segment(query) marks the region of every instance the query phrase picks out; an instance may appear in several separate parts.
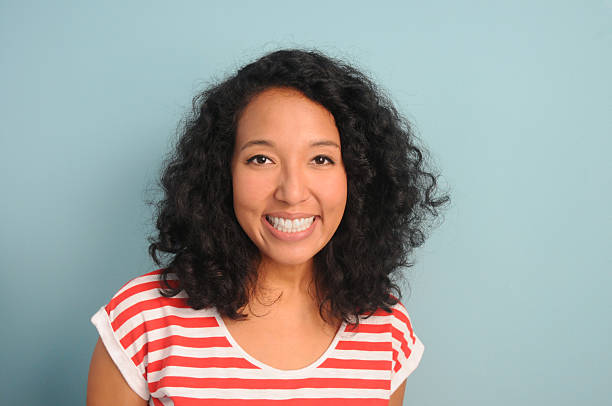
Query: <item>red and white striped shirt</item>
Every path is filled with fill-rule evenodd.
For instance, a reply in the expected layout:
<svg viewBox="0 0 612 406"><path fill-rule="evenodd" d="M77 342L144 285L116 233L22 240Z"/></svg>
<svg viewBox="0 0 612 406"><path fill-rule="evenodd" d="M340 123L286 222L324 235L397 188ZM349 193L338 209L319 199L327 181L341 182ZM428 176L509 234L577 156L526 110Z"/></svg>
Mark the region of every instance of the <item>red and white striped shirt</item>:
<svg viewBox="0 0 612 406"><path fill-rule="evenodd" d="M371 317L360 320L359 328L355 330L343 322L330 346L317 361L299 370L280 370L267 365L253 358L240 347L229 333L220 315L215 308L195 310L187 305L185 291L169 299L161 295L159 277L160 269L133 279L123 286L106 306L101 307L91 318L109 354L131 388L151 405L271 405L280 404L325 406L336 405L343 400L350 400L351 405L387 405L389 397L417 366L425 347L414 333L405 307L400 303L394 306L392 314L379 310Z"/></svg>

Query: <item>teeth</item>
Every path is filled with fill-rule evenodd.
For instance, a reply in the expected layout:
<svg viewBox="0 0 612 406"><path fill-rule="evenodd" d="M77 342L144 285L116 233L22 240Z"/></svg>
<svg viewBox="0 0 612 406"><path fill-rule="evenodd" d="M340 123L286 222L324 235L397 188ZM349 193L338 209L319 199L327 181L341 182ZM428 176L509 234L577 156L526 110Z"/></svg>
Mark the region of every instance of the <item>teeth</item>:
<svg viewBox="0 0 612 406"><path fill-rule="evenodd" d="M288 233L292 233L301 231L305 230L311 226L314 220L314 216L306 218L292 220L269 216L265 216L268 220L277 230Z"/></svg>

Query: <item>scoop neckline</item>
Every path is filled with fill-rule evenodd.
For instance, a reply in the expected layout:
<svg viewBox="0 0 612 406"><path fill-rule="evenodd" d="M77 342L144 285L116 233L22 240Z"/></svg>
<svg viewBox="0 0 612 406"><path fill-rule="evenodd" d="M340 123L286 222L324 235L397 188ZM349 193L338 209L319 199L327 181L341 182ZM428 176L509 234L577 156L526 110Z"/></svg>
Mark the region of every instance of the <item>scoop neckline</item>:
<svg viewBox="0 0 612 406"><path fill-rule="evenodd" d="M258 360L252 356L238 344L229 331L221 315L215 306L214 309L214 315L223 333L234 349L238 351L248 361L262 369L281 374L297 374L317 368L319 366L328 359L330 354L335 348L342 334L346 327L346 322L343 320L338 329L332 341L328 347L319 358L310 364L300 369L278 369Z"/></svg>

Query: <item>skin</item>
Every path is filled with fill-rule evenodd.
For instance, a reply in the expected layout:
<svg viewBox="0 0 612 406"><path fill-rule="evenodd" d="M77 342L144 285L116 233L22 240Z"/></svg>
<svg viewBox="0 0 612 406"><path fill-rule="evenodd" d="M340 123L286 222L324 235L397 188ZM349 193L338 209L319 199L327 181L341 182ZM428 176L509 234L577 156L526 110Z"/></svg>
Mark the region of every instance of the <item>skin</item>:
<svg viewBox="0 0 612 406"><path fill-rule="evenodd" d="M86 406L105 406L109 405L124 406L146 406L148 402L135 393L129 386L114 363L100 339L98 339L94 349L90 365L88 380Z"/></svg>
<svg viewBox="0 0 612 406"><path fill-rule="evenodd" d="M329 346L341 324L341 320L324 321L319 314L317 300L312 290L313 258L330 240L340 224L346 206L347 192L347 181L341 154L340 138L332 113L293 89L272 88L257 94L243 111L238 122L235 147L231 163L234 209L237 220L245 232L258 248L262 259L258 266L258 281L255 294L243 312L249 316L245 322L223 318L231 335L245 351L258 360L277 369L300 369L317 360ZM301 213L300 218L316 217L309 235L297 240L290 241L277 237L264 217L271 213L281 217L290 214Z"/></svg>
<svg viewBox="0 0 612 406"><path fill-rule="evenodd" d="M271 366L281 369L299 369L314 361L327 349L339 326L339 320L323 321L318 313L317 302L312 292L313 258L330 240L340 224L346 206L347 180L341 154L340 138L332 113L293 89L272 88L264 91L255 97L243 111L238 122L235 147L231 165L235 215L242 228L260 250L262 260L258 267L258 284L254 297L244 311L249 317L246 322L237 322L224 318L227 327L235 340L253 357ZM108 354L102 343L99 339L92 357L89 375L87 405L147 405L145 401L131 390ZM287 241L276 237L262 220L264 215L271 212L300 213L319 216L311 234L299 241ZM392 394L389 405L401 406L405 388L405 382ZM305 353L296 353L294 348L303 348Z"/></svg>

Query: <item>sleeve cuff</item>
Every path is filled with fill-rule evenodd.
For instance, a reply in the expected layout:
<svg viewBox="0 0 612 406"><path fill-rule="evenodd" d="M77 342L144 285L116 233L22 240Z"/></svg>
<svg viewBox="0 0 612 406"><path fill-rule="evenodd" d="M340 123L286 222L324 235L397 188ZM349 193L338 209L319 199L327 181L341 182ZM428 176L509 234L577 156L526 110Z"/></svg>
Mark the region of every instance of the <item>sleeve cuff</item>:
<svg viewBox="0 0 612 406"><path fill-rule="evenodd" d="M409 357L405 362L401 369L393 376L391 383L391 393L395 392L395 391L404 381L417 367L422 357L424 350L424 346L422 342L415 336L416 339L414 344L411 347L411 353Z"/></svg>
<svg viewBox="0 0 612 406"><path fill-rule="evenodd" d="M110 356L126 381L131 389L142 398L149 401L150 395L147 383L121 345L114 334L109 318L103 305L91 318L91 321L97 329L101 339L105 346Z"/></svg>

